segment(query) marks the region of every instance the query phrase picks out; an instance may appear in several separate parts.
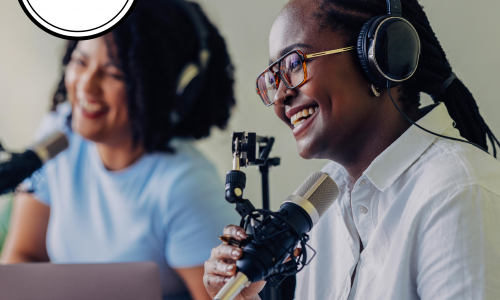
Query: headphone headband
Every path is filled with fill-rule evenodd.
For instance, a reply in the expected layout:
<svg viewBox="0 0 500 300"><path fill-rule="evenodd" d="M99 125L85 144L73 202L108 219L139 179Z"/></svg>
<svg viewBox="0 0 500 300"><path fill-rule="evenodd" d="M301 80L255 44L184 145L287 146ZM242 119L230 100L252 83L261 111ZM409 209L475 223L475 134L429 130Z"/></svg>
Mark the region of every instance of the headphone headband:
<svg viewBox="0 0 500 300"><path fill-rule="evenodd" d="M179 7L190 20L195 30L200 46L199 56L198 58L201 66L205 69L208 64L208 61L210 56L210 52L208 46L208 41L209 33L205 25L204 25L198 12L195 11L190 2L182 0L170 0L173 2Z"/></svg>
<svg viewBox="0 0 500 300"><path fill-rule="evenodd" d="M402 15L402 8L401 1L399 0L386 0L387 4L387 8L388 10L387 14L389 15L400 16Z"/></svg>
<svg viewBox="0 0 500 300"><path fill-rule="evenodd" d="M206 70L210 61L211 53L208 47L209 30L201 16L194 8L193 3L182 0L171 0L184 14L191 22L196 33L199 43L199 47L198 56L194 62L188 62L181 71L178 77L176 91L177 98L171 113L171 123L175 125L181 122L187 115L192 108L199 94L205 83L206 74Z"/></svg>

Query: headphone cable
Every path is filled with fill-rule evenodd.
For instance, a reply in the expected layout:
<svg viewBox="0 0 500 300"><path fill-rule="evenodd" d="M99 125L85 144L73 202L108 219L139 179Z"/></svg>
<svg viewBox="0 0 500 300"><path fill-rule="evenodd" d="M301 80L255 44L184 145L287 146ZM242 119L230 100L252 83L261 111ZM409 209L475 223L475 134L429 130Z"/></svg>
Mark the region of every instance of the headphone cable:
<svg viewBox="0 0 500 300"><path fill-rule="evenodd" d="M473 145L474 146L489 154L489 152L482 147L472 142L455 138L444 136L433 132L424 128L417 124L403 113L399 107L398 107L393 98L391 94L390 87L390 81L388 81L387 84L387 90L391 100L397 109L404 117L407 120L413 125L414 125L424 131L434 135L438 137L461 142Z"/></svg>

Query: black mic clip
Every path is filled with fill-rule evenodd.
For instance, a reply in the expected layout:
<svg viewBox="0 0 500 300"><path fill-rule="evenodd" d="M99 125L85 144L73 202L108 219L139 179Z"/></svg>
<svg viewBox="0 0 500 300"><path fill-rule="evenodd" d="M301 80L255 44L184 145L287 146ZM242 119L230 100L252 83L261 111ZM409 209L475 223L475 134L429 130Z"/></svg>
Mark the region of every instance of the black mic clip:
<svg viewBox="0 0 500 300"><path fill-rule="evenodd" d="M226 176L225 195L226 200L230 203L236 204L236 209L242 218L252 215L255 211L253 204L247 199L243 199L243 193L246 183L246 175L240 169L241 165L245 167L250 165L261 166L267 166L269 165L276 166L280 164L280 158L273 158L269 159L270 152L274 143L274 138L258 136L254 133L238 132L233 132L232 137L233 170L229 171Z"/></svg>
<svg viewBox="0 0 500 300"><path fill-rule="evenodd" d="M267 209L256 209L249 200L242 197L246 184L246 176L239 167L258 166L263 176L263 196L264 208L269 208L267 176L270 167L280 165L280 157L268 158L274 143L274 138L258 136L254 133L238 132L233 132L232 140L233 169L226 174L225 197L228 202L236 205L236 210L242 218L239 226L249 233L246 240L239 242L238 246L242 248L249 244L259 246L266 242L271 241L284 233L290 235L294 240L293 246L286 249L281 257L276 257L276 262L288 259L285 263L278 264L264 275L263 280L271 279L279 285L286 276L294 275L310 262L316 253L307 243L309 238L307 234L301 235L287 219L287 215ZM301 245L300 255L295 256L294 249L297 244ZM315 252L309 259L306 247ZM232 241L226 241L222 238L225 243L232 243Z"/></svg>
<svg viewBox="0 0 500 300"><path fill-rule="evenodd" d="M275 257L276 261L288 260L285 263L278 264L264 275L263 280L267 281L271 279L278 285L288 276L294 275L301 271L305 266L309 264L316 254L315 250L306 243L309 241L309 235L305 233L301 235L291 223L287 219L287 215L279 212L274 212L264 209L255 209L254 213L242 219L240 226L250 232L247 239L242 242L242 247L248 244L252 244L258 247L259 246L270 240L272 241L277 237L286 232L293 236L295 241L291 247L284 249L283 257ZM300 253L296 254L294 250L297 245L300 245ZM312 251L312 255L309 255L309 251Z"/></svg>

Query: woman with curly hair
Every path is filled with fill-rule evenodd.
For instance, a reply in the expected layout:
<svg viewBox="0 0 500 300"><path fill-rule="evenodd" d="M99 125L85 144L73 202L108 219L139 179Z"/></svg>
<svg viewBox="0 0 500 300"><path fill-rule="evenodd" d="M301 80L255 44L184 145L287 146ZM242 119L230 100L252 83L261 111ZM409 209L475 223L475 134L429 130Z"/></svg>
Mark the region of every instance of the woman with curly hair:
<svg viewBox="0 0 500 300"><path fill-rule="evenodd" d="M235 103L233 92L233 69L224 40L196 3L169 0L140 0L127 19L109 34L95 39L69 42L63 60L64 72L53 101L53 112L43 120L37 136L42 137L56 129L66 131L71 146L48 164L32 178L34 193L19 194L15 202L11 227L2 258L5 263L49 261L56 263L77 263L155 261L159 266L164 299L208 299L202 280L204 262L217 242L217 235L235 214L225 202L222 184L214 166L192 147L190 140L208 136L213 125L224 128ZM194 91L178 74L193 72L185 67L193 63L199 67L198 91ZM186 88L182 97L178 91Z"/></svg>
<svg viewBox="0 0 500 300"><path fill-rule="evenodd" d="M497 140L481 116L475 100L463 82L455 75L422 7L417 0L290 0L275 21L269 37L270 66L258 78L258 89L262 99L290 129L296 140L299 154L306 159L320 158L330 160L323 170L338 184L340 195L310 232L310 246L316 250L314 259L297 275L296 299L378 299L382 300L421 299L500 299L500 164L495 158ZM205 284L212 298L235 273L235 262L242 252L229 245L219 245L206 263ZM235 299L258 299L257 294L264 282L255 282L243 290ZM240 227L228 226L223 233L237 240L245 239L246 233ZM420 108L420 92L431 94L435 104ZM488 138L493 145L493 156L486 153Z"/></svg>

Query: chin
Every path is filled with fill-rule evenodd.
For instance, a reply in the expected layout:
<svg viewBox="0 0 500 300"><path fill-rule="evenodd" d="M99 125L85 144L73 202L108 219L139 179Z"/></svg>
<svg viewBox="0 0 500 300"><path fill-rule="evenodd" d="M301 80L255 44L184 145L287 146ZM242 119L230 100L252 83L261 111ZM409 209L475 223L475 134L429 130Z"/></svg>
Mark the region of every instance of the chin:
<svg viewBox="0 0 500 300"><path fill-rule="evenodd" d="M320 159L322 158L320 154L321 152L318 148L320 147L314 147L313 143L301 142L297 141L297 146L298 154L304 159L308 159L306 160L313 159Z"/></svg>
<svg viewBox="0 0 500 300"><path fill-rule="evenodd" d="M95 142L98 142L102 140L102 135L103 135L100 130L96 129L89 128L89 126L84 126L80 124L74 119L73 118L72 127L72 131L82 136L84 139Z"/></svg>

